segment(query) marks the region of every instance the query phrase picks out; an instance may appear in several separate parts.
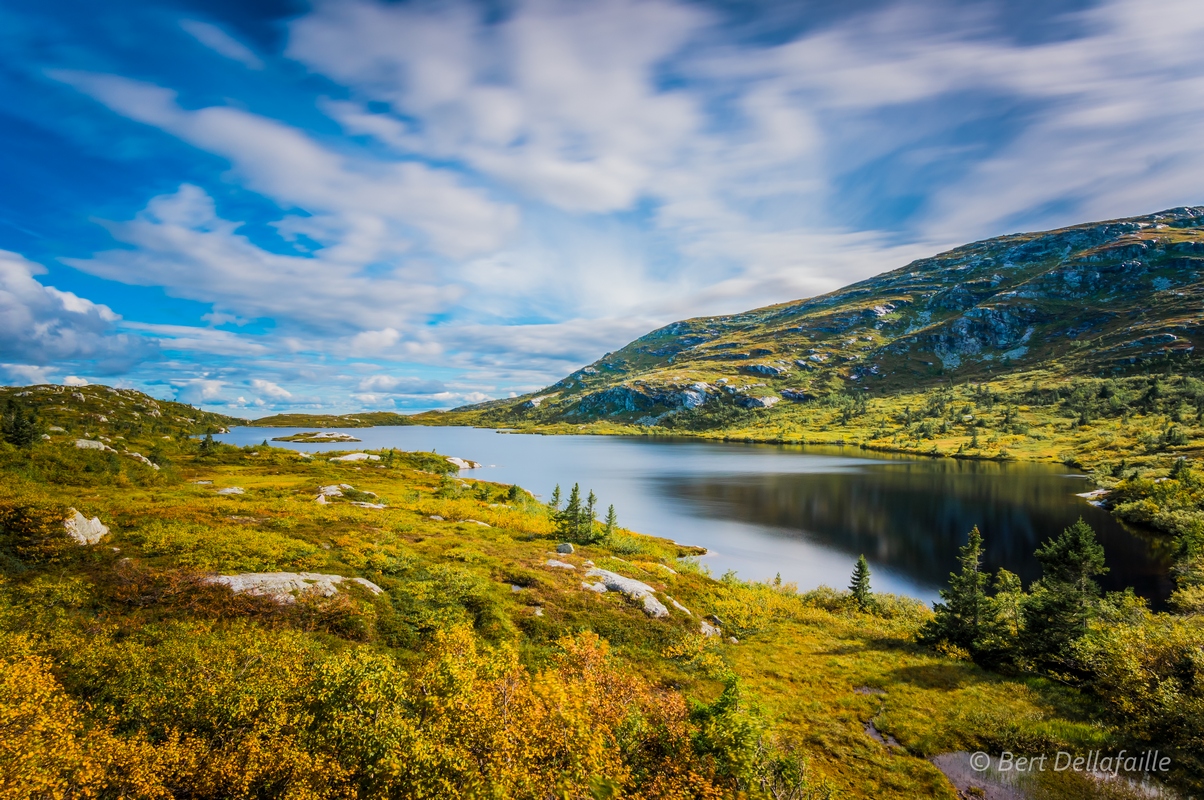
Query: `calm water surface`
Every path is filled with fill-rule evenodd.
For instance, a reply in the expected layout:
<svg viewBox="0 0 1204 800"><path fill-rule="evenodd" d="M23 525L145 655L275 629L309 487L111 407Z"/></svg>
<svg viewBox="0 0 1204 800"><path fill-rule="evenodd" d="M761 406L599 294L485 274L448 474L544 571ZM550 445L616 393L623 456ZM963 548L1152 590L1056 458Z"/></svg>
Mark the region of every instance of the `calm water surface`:
<svg viewBox="0 0 1204 800"><path fill-rule="evenodd" d="M1105 547L1111 572L1102 582L1108 590L1131 586L1157 602L1169 594L1169 555L1158 541L1125 529L1106 512L1073 495L1091 488L1081 476L1058 466L881 456L850 450L618 437L516 435L484 429L412 426L343 430L363 441L357 444L272 443L308 452L389 447L433 451L481 462L485 467L463 475L503 483L516 483L546 499L557 482L565 492L574 482L597 493L602 510L613 502L623 527L710 549L704 561L716 575L731 569L746 579L768 579L777 574L807 590L822 584L845 587L856 557L863 552L871 564L874 588L932 600L952 569L969 528L978 525L986 540L986 567L1006 567L1030 582L1041 574L1032 552L1042 542L1082 516L1096 529ZM311 429L237 428L216 438L239 446Z"/></svg>

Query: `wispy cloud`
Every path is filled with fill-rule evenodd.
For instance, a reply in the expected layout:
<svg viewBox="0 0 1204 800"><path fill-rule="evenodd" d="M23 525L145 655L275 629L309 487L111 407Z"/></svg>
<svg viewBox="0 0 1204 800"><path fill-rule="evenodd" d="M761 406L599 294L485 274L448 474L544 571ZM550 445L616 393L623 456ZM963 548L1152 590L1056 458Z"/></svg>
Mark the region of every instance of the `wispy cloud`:
<svg viewBox="0 0 1204 800"><path fill-rule="evenodd" d="M180 21L180 26L202 44L223 56L239 62L254 70L260 70L264 66L262 60L249 48L218 26L198 20L186 19Z"/></svg>
<svg viewBox="0 0 1204 800"><path fill-rule="evenodd" d="M118 165L160 164L119 202L102 198L70 215L94 237L97 217L113 242L29 255L55 272L10 253L0 264L0 358L10 376L113 373L150 359L182 396L241 407L449 404L536 388L654 328L681 317L732 312L827 291L961 242L1003 233L1202 202L1204 115L1204 14L1193 0L1167 0L1154 15L1138 0L1104 0L1027 9L992 0L964 3L905 0L853 6L773 3L743 9L674 0L522 0L489 13L473 2L411 3L318 0L304 15L266 21L283 37L273 46L218 17L174 19L167 34L204 44L185 48L192 68L129 58L119 47L79 34L74 50L21 49L32 108L47 89L68 113L46 113L37 123ZM122 304L122 286L158 288L190 310L144 317ZM132 36L153 36L163 19L134 11L127 15ZM124 135L111 142L94 132L120 124ZM227 58L251 68L209 70Z"/></svg>

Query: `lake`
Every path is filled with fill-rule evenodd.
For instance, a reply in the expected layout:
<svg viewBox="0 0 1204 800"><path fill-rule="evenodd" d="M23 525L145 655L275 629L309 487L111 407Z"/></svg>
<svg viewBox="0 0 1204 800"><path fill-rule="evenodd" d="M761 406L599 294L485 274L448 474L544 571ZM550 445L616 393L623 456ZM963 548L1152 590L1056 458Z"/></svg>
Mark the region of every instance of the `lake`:
<svg viewBox="0 0 1204 800"><path fill-rule="evenodd" d="M1083 476L1057 465L983 462L874 454L858 450L623 437L522 435L475 428L409 426L341 430L363 440L352 444L272 443L306 452L387 448L434 451L483 463L483 469L462 472L462 476L521 486L546 500L557 483L566 495L574 482L598 496L601 516L613 502L622 527L709 549L702 561L717 575L732 569L744 579L766 580L778 575L806 590L824 584L844 589L857 556L864 553L871 566L874 589L935 600L971 527L978 525L986 541L985 566L992 570L1005 566L1028 582L1041 575L1032 551L1081 516L1093 526L1105 548L1110 572L1101 582L1109 591L1129 586L1158 603L1168 597L1170 556L1163 541L1128 530L1105 512L1074 495L1092 488ZM313 428L237 428L214 438L240 446Z"/></svg>

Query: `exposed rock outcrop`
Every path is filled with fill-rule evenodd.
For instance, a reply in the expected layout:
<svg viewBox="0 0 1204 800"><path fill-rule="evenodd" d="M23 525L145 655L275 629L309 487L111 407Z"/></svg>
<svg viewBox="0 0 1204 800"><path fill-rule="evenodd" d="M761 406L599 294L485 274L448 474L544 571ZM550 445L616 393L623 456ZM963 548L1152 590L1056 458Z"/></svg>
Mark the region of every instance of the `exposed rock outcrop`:
<svg viewBox="0 0 1204 800"><path fill-rule="evenodd" d="M586 572L586 578L592 577L597 578L608 590L623 593L632 599L642 603L645 613L655 618L662 618L670 616L668 610L654 595L654 588L640 581L594 567Z"/></svg>
<svg viewBox="0 0 1204 800"><path fill-rule="evenodd" d="M93 545L99 542L101 538L109 533L109 529L96 517L89 519L75 509L71 507L72 516L68 517L63 523L68 535L81 546L88 545Z"/></svg>
<svg viewBox="0 0 1204 800"><path fill-rule="evenodd" d="M232 575L219 575L208 578L206 582L228 586L234 593L245 593L260 596L267 596L279 603L293 603L296 599L294 592L314 592L326 598L338 593L337 585L347 580L360 584L374 594L380 594L384 591L376 584L363 578L348 578L344 576L304 572L300 573L277 572L275 573L244 573Z"/></svg>

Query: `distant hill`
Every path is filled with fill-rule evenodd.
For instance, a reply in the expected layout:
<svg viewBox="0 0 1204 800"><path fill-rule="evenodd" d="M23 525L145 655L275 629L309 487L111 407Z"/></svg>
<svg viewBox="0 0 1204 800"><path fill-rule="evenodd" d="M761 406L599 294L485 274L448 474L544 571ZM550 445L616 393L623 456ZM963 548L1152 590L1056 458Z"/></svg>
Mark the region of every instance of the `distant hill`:
<svg viewBox="0 0 1204 800"><path fill-rule="evenodd" d="M104 434L115 435L166 435L215 433L233 425L245 425L246 421L234 417L203 411L186 404L155 399L141 392L130 389L117 389L101 385L77 387L52 385L36 385L23 387L0 387L0 407L13 403L34 412L42 426L61 428L62 432L81 437Z"/></svg>
<svg viewBox="0 0 1204 800"><path fill-rule="evenodd" d="M678 415L715 414L716 408L757 409L849 392L881 395L945 384L987 380L1038 369L1055 374L1118 376L1169 363L1176 372L1196 374L1201 370L1193 349L1204 334L1204 207L1190 207L1138 217L1000 237L963 246L812 299L785 303L734 315L688 319L655 330L537 393L456 409L485 424L612 421L654 426Z"/></svg>

